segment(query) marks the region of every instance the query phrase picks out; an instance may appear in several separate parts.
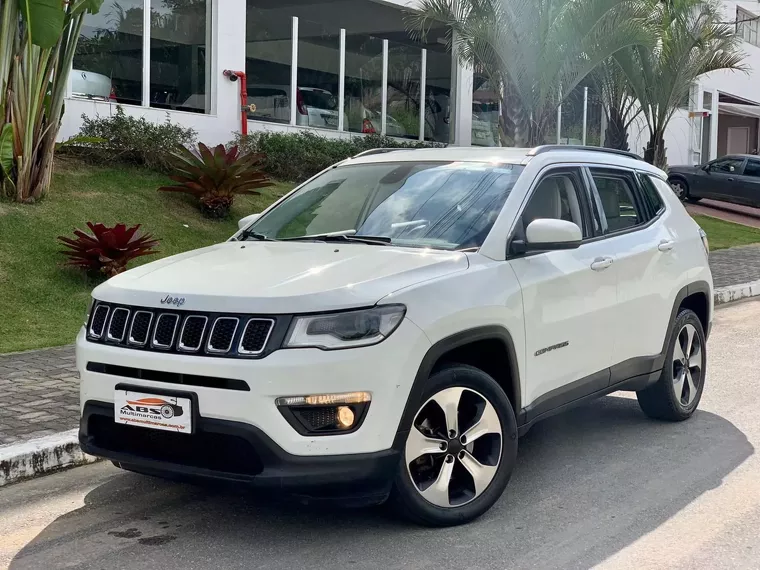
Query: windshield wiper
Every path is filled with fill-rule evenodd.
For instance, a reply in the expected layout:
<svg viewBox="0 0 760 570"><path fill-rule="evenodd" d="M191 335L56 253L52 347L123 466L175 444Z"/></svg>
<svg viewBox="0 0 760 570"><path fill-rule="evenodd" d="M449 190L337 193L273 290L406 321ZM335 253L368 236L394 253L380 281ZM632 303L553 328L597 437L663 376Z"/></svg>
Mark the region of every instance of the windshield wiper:
<svg viewBox="0 0 760 570"><path fill-rule="evenodd" d="M289 238L285 238L281 241L314 241L337 242L354 242L365 243L371 245L387 245L392 243L391 238L384 236L349 235L337 232L318 235L312 235Z"/></svg>
<svg viewBox="0 0 760 570"><path fill-rule="evenodd" d="M249 239L253 239L259 241L276 241L271 238L269 238L265 235L255 231L247 229L242 232L238 238L238 241L248 241Z"/></svg>

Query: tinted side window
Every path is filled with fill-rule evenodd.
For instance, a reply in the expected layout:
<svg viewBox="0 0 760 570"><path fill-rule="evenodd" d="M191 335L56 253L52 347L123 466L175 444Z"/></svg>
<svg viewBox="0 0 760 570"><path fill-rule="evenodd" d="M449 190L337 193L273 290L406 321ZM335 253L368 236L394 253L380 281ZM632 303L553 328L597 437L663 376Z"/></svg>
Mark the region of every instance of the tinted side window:
<svg viewBox="0 0 760 570"><path fill-rule="evenodd" d="M664 209L664 203L658 190L664 186L668 191L672 191L667 183L656 177L651 175L640 174L639 179L641 182L642 194L645 201L650 210L650 214L654 217Z"/></svg>
<svg viewBox="0 0 760 570"><path fill-rule="evenodd" d="M745 176L758 177L760 178L760 161L751 159L749 159L745 167L744 174Z"/></svg>
<svg viewBox="0 0 760 570"><path fill-rule="evenodd" d="M633 173L611 170L604 170L591 168L590 171L599 195L608 226L607 233L612 233L630 228L646 221L646 214L642 211L635 198L636 183Z"/></svg>
<svg viewBox="0 0 760 570"><path fill-rule="evenodd" d="M560 219L574 223L581 228L584 238L590 237L589 223L585 223L582 195L582 189L579 177L570 172L551 173L541 180L532 195L522 215L522 221L524 230L533 221L537 219Z"/></svg>
<svg viewBox="0 0 760 570"><path fill-rule="evenodd" d="M735 173L739 171L744 161L743 159L733 158L724 158L716 161L710 164L710 170L718 172Z"/></svg>

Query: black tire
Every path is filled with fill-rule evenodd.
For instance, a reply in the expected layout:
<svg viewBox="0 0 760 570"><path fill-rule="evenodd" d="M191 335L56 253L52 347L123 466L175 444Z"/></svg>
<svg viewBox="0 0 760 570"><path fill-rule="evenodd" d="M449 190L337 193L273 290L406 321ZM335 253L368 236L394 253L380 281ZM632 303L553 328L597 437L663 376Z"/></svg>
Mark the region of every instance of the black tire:
<svg viewBox="0 0 760 570"><path fill-rule="evenodd" d="M516 460L518 435L515 415L507 395L492 377L479 369L465 365L453 365L434 373L430 378L418 404L414 416L404 430L417 430L412 424L433 396L449 388L464 388L467 395L462 397L457 405L458 417L466 414L458 411L467 407L461 405L465 397L479 397L490 403L498 417L500 428L501 453L493 477L480 493L476 490L472 499L462 505L446 507L437 506L423 497L412 477L406 461L406 442L396 473L389 502L401 515L418 524L436 527L460 525L474 520L489 510L502 494L508 483ZM462 434L466 431L466 426L461 425ZM465 481L467 475L461 475L460 480ZM493 438L486 443L493 446ZM473 452L475 443L470 442ZM481 417L486 412L480 411ZM450 484L447 489L451 492Z"/></svg>
<svg viewBox="0 0 760 570"><path fill-rule="evenodd" d="M668 421L682 421L688 419L698 407L704 387L706 374L706 360L707 354L705 336L701 322L695 313L688 309L681 309L678 314L669 332L668 348L664 365L659 380L654 384L643 390L637 392L637 398L642 411L651 418ZM688 388L691 384L686 381L687 387L677 394L676 379L679 372L684 368L683 364L679 367L674 356L678 342L683 347L683 334L688 334L688 327L693 327L700 350L698 363L687 360L690 371L699 367L699 378L694 380L695 373L691 375L692 381L696 389L693 396ZM694 349L691 355L695 355Z"/></svg>

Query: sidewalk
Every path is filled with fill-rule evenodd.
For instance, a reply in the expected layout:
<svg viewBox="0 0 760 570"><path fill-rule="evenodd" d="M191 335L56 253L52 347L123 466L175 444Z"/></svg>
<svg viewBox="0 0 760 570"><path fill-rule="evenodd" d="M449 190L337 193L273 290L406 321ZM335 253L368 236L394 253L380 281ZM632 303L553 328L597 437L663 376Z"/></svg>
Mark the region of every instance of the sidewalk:
<svg viewBox="0 0 760 570"><path fill-rule="evenodd" d="M48 470L48 466L82 463L82 457L74 457L79 413L79 387L73 346L60 347L6 355L0 355L0 486L15 479L8 472L9 456L15 470L19 461L13 460L13 450L21 450L26 456L22 477ZM725 288L760 280L760 244L739 247L713 252L710 257L715 287ZM726 296L729 300L755 294L759 287L744 287L748 292ZM67 457L66 463L60 463L61 456ZM46 454L40 450L49 450Z"/></svg>

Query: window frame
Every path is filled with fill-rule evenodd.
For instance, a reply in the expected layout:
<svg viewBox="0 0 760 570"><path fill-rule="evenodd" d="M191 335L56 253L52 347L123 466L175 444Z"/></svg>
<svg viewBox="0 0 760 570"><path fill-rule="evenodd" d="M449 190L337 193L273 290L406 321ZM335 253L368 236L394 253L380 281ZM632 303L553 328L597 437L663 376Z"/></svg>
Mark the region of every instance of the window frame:
<svg viewBox="0 0 760 570"><path fill-rule="evenodd" d="M652 186L652 189L659 200L660 204L660 209L654 210L646 195L646 191L644 181L648 178L656 178L662 181L669 186L671 185L662 178L651 173L643 171L636 171L638 182L642 193L642 197L646 203L649 209L649 214L648 218L651 219L658 217L666 208L666 203L664 198L655 184L650 182Z"/></svg>
<svg viewBox="0 0 760 570"><path fill-rule="evenodd" d="M594 199L599 203L601 209L601 198L591 173L591 169L615 170L630 174L634 181L634 190L633 188L634 199L642 212L648 212L648 208L644 202L642 191L638 178L637 173L652 174L645 171L641 171L631 168L614 165L594 164L587 164L583 166L587 173L589 182ZM646 229L660 219L667 210L667 202L663 199L665 207L654 216L636 225L613 232L605 233L583 241L599 241L613 238ZM604 226L607 227L606 217L602 208L599 215L603 217Z"/></svg>
<svg viewBox="0 0 760 570"><path fill-rule="evenodd" d="M581 246L585 243L595 240L597 237L593 222L592 208L590 204L588 183L583 172L584 165L574 163L549 165L539 172L519 207L507 239L505 260L529 257L550 253L546 251L529 251L522 253L512 253L511 248L512 242L517 239L525 240L525 229L522 223L522 218L539 185L545 180L551 177L563 174L570 174L579 186L578 200L583 224L581 228L582 236L588 231L590 236L581 239Z"/></svg>

